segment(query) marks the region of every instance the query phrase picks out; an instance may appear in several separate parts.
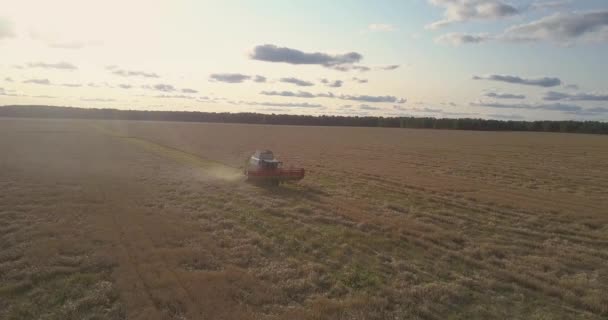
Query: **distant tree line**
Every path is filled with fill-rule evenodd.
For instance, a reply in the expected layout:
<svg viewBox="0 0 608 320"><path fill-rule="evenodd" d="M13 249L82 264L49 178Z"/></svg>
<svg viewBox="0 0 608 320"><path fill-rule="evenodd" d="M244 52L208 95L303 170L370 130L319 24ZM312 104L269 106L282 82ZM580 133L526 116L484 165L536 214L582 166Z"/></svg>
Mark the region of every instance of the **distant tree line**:
<svg viewBox="0 0 608 320"><path fill-rule="evenodd" d="M382 127L401 128L414 128L491 131L525 131L608 134L608 123L595 121L515 121L491 120L468 118L455 119L419 117L325 116L247 113L168 111L152 111L79 108L68 107L12 105L0 107L0 116L7 117L52 118L131 120L168 121L197 122L230 123L288 125L331 126Z"/></svg>

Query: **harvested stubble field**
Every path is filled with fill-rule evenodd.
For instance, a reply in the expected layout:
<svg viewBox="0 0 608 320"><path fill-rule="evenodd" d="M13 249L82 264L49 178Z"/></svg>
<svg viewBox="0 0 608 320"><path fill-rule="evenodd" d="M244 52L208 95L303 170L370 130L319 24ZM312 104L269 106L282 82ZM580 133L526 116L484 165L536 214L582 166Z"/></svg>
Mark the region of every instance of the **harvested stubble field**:
<svg viewBox="0 0 608 320"><path fill-rule="evenodd" d="M531 133L506 133L360 128L267 126L156 122L0 119L0 319L505 319L605 319L608 315L608 136ZM307 168L307 177L298 184L266 188L243 183L239 167L255 148L269 148L289 163Z"/></svg>

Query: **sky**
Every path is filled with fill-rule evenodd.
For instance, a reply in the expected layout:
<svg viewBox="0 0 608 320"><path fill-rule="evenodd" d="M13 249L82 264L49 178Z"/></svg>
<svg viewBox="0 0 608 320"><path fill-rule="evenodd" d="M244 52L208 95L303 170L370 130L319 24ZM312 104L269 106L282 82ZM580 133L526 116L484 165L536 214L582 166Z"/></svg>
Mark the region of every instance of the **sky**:
<svg viewBox="0 0 608 320"><path fill-rule="evenodd" d="M322 115L466 117L507 120L608 120L608 0L511 0L279 1L205 1L201 0L143 1L0 0L0 105L27 104L102 108L220 112L251 112Z"/></svg>

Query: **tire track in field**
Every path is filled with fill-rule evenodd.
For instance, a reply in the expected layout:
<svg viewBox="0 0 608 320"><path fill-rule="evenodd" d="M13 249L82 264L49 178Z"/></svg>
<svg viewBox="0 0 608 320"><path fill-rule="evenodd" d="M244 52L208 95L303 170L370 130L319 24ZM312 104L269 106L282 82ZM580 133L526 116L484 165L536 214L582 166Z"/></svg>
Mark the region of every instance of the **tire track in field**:
<svg viewBox="0 0 608 320"><path fill-rule="evenodd" d="M547 169L545 165L524 165L515 160L508 162L500 157L477 155L472 157L468 154L462 155L466 158L453 159L454 155L450 154L449 158L435 157L431 163L425 158L416 153L401 153L401 158L396 157L383 160L393 162L396 167L403 168L403 163L413 163L407 168L415 170L417 166L431 169L433 177L449 176L456 177L466 177L466 180L473 180L498 187L523 181L530 184L541 183L557 191L561 188L566 188L570 190L576 190L582 187L597 197L601 197L599 190L605 183L592 184L591 179L586 179L587 183L585 185L569 183L575 176L579 182L582 177L587 175L595 180L607 181L608 177L603 177L601 170L581 172L584 165L578 166L570 165L567 169L556 169L551 166ZM539 190L525 185L517 187L527 190ZM442 173L435 172L430 168L442 168ZM506 178L507 182L499 179ZM409 159L414 156L416 160ZM484 177L479 175L485 173ZM402 157L408 159L404 161ZM463 163L468 164L463 167Z"/></svg>
<svg viewBox="0 0 608 320"><path fill-rule="evenodd" d="M211 177L228 181L237 181L242 180L242 173L240 169L230 166L220 162L205 158L174 148L157 143L140 137L119 135L100 126L94 127L100 133L120 140L124 142L155 154L172 160L182 164L186 164L198 168L203 169L205 174Z"/></svg>
<svg viewBox="0 0 608 320"><path fill-rule="evenodd" d="M520 273L537 280L547 285L549 290L554 294L562 288L556 286L555 279L551 279L534 274L522 269ZM430 239L431 244L430 248L434 248L434 250L449 250L446 252L452 252L452 254L456 255L457 259L462 259L457 251L453 251L449 246L442 245ZM542 237L542 240L549 239L555 235L544 234L540 232L533 232L525 230L516 230L524 233L522 234L528 237L533 236L537 236ZM415 239L422 239L429 240L424 236L415 232L409 231L405 233L407 237ZM473 264L477 266L477 267L485 269L489 271L495 267L493 266L477 262ZM601 251L596 251L584 250L586 254L593 257L602 256ZM527 280L520 278L516 278L517 282L524 286L531 285ZM569 298L573 304L580 307L583 303L579 300L573 298ZM496 227L495 231L514 231L510 228ZM509 273L503 273L502 278L506 277ZM601 245L604 243L592 242L596 245ZM393 224L399 225L397 220ZM581 243L591 243L588 241L584 241ZM560 294L563 299L566 295ZM561 236L561 238L570 238L572 237L567 237ZM576 294L571 290L572 296ZM530 245L534 246L534 242L530 243ZM525 242L530 241L526 238ZM484 211L480 211L480 213L484 213ZM466 207L461 208L466 210ZM607 258L604 253L604 258ZM581 310L588 310L585 308ZM538 288L535 284L534 286Z"/></svg>
<svg viewBox="0 0 608 320"><path fill-rule="evenodd" d="M403 229L398 232L409 243L429 251L436 255L449 255L454 259L475 267L478 271L487 273L491 277L497 277L498 279L514 281L523 289L528 290L532 293L536 294L548 290L553 295L557 295L559 299L550 303L556 307L587 313L589 309L582 307L583 303L576 298L566 298L566 295L560 292L561 288L557 287L555 282L543 277L521 270L521 274L529 277L529 279L506 270L496 270L496 266L484 262L480 262L460 255L460 252L453 247L439 240L427 237L424 233ZM352 208L348 212L340 213L337 211L330 212L344 215L352 219ZM358 215L360 219L368 220L370 218L364 213ZM339 206L340 200L332 199L334 205ZM419 266L420 269L416 269L420 274L424 274L423 270L423 266ZM559 301L568 301L569 306L562 305ZM342 207L353 207L348 204ZM296 219L302 222L306 222L304 220Z"/></svg>
<svg viewBox="0 0 608 320"><path fill-rule="evenodd" d="M519 270L521 275L516 275L509 271L505 270L501 270L495 271L496 266L481 262L478 262L469 258L460 256L460 251L456 250L459 246L451 246L440 240L434 239L426 236L425 232L417 232L403 228L400 232L408 241L424 249L437 252L440 254L451 254L455 259L474 266L479 270L483 270L489 274L496 276L504 280L512 280L519 284L520 287L530 289L534 292L538 293L547 290L553 295L558 295L561 300L568 300L570 305L583 312L587 312L588 308L580 307L584 304L576 298L569 297L565 294L561 292L562 288L558 287L554 279L551 279L534 274L524 270ZM405 186L414 189L416 193L423 194L427 197L435 198L437 203L441 204L454 205L446 202L452 200L448 197L440 196L435 193L424 193L425 189L422 189L410 186ZM502 229L498 227L494 230L501 231L518 231L526 236L538 236L545 240L550 238L554 235L539 233L531 233L527 230L511 230L508 228ZM512 222L513 218L517 218L517 214L513 214L513 212L503 211L503 213L498 215L507 224ZM329 202L338 207L349 208L355 208L359 206L347 203L340 205L340 199L330 198ZM488 213L493 215L493 211L489 206L484 209L476 209L481 214ZM471 210L465 203L458 203L458 208L464 210ZM370 216L364 213L357 215L361 219L368 220ZM518 214L523 218L535 215L532 211L524 214ZM395 185L390 188L383 188L387 192L395 192ZM352 209L345 213L348 217L352 217ZM479 225L484 224L479 220L474 220ZM398 221L394 221L393 226L399 226ZM595 255L600 252L590 252L589 254ZM535 242L527 242L533 247ZM374 185L373 188L378 188L378 185ZM463 212L462 217L467 216ZM555 306L560 305L556 301ZM527 280L524 276L530 277ZM339 209L334 212L338 213ZM594 244L598 244L597 240Z"/></svg>
<svg viewBox="0 0 608 320"><path fill-rule="evenodd" d="M591 310L582 306L584 304L576 298L571 298L567 299L565 294L560 293L561 288L557 286L555 282L520 269L520 276L508 270L497 269L495 265L475 260L465 256L459 250L439 239L435 239L427 236L424 232L418 232L404 228L400 228L398 232L401 237L410 244L414 245L437 256L443 256L448 255L454 260L474 267L477 272L484 272L488 278L500 279L517 283L519 287L534 294L541 293L546 290L550 291L552 295L558 295L558 300L549 302L555 307L572 310L576 310L580 312L587 313ZM566 306L559 301L567 301L570 306ZM525 276L531 277L533 279L526 279ZM535 281L540 281L540 283L535 283ZM369 223L375 223L370 220ZM350 217L350 214L345 213ZM418 267L423 269L423 266Z"/></svg>
<svg viewBox="0 0 608 320"><path fill-rule="evenodd" d="M167 317L179 319L185 319L183 313L194 315L194 319L202 318L202 314L193 295L186 287L175 271L169 265L164 254L154 251L155 245L151 235L146 229L152 216L145 215L142 211L143 206L137 195L129 197L129 187L125 190L107 188L115 183L107 181L105 185L97 183L97 194L105 205L109 206L108 210L117 242L128 265L129 272L135 274L139 287L125 289L138 301L138 288L143 289L147 307L144 307L143 319L163 319ZM169 155L169 159L178 160L182 163L195 164L214 167L216 164L197 159L190 155L181 153L177 150L156 145L140 139L132 139L128 137L121 137L101 131L102 133L118 142L136 146L139 149L158 154L165 156ZM159 275L168 275L173 286L163 288L159 287L165 279L155 278ZM183 309L182 301L187 304L187 309ZM132 186L134 190L139 190L141 186ZM138 310L135 317L143 317ZM168 289L173 295L165 294ZM177 305L172 303L177 301Z"/></svg>
<svg viewBox="0 0 608 320"><path fill-rule="evenodd" d="M441 176L446 174L455 177L465 177L469 180L474 180L498 186L504 185L505 183L497 183L497 179L502 178L508 180L511 185L515 181L526 181L529 183L536 183L540 182L552 188L564 188L573 189L572 184L564 181L570 181L572 177L580 178L587 176L594 179L598 178L604 182L608 181L608 177L603 178L597 174L604 173L600 170L588 172L590 170L584 171L579 168L585 166L570 166L568 171L558 176L550 174L556 170L548 171L544 165L540 166L535 162L536 165L519 163L518 161L504 161L503 157L487 156L477 154L472 156L468 153L463 156L467 156L464 162L461 156L454 159L452 154L447 158L435 157L432 163L429 163L428 157L424 157L417 153L400 153L401 158L389 159L383 161L395 161L395 167L403 168L403 164L409 164L409 169L416 169L421 167L436 168L441 168L445 169L441 174L434 172L434 175ZM583 187L597 194L597 191L593 191L594 186L589 183L583 185L577 185L576 188ZM538 190L525 185L523 188L530 190ZM597 187L605 186L605 183L599 183L594 185ZM487 173L482 177L479 173ZM519 160L517 159L507 158L510 160ZM463 167L463 163L468 164ZM411 159L413 156L416 160ZM405 158L409 160L400 159ZM585 179L590 182L591 180Z"/></svg>
<svg viewBox="0 0 608 320"><path fill-rule="evenodd" d="M455 259L474 266L480 271L484 270L489 274L496 276L504 280L512 280L516 282L523 288L532 289L532 292L541 292L548 290L553 295L557 295L563 300L568 300L570 305L581 311L591 311L586 307L581 307L584 305L582 301L576 298L576 293L570 290L571 296L560 292L563 288L558 287L554 279L551 279L534 274L522 269L519 271L521 275L517 275L505 270L495 270L496 266L473 260L467 257L461 257L461 253L452 246L446 245L443 241L427 237L424 232L417 232L405 226L399 230L401 235L405 237L409 242L428 250L452 255ZM446 197L437 196L437 193L431 193L431 197L435 198L438 205L445 205ZM400 225L399 220L391 220L389 229ZM384 188L384 192L395 192L395 185L388 188ZM535 233L545 239L549 239L552 235L545 235L541 233ZM505 213L503 218L505 222L509 222L509 213ZM481 209L477 209L480 214L493 212ZM370 187L377 193L379 185L374 185ZM412 188L418 193L428 195L417 188ZM458 205L460 209L467 210L468 208L463 205ZM524 217L535 214L533 213L527 213L521 216ZM590 255L595 255L600 252L589 252ZM503 230L497 227L497 231L505 231L510 229ZM482 221L475 221L481 225ZM529 245L535 245L532 241ZM337 200L331 199L333 203ZM367 194L367 192L362 193Z"/></svg>
<svg viewBox="0 0 608 320"><path fill-rule="evenodd" d="M478 202L489 202L494 205L503 201L506 197L510 206L518 204L524 204L528 205L533 204L539 209L545 211L549 208L556 208L560 209L566 207L569 213L580 212L581 207L588 209L591 213L604 211L603 209L594 205L585 204L585 201L574 201L572 197L561 194L557 197L538 196L535 191L533 194L516 192L504 189L498 191L481 193L477 194L475 198L468 197ZM421 184L403 183L380 177L376 175L364 174L366 178L391 186L387 188L395 192L394 188L401 189L407 189L424 192L430 195L442 194L450 198L455 198L462 197L462 194L446 191L441 191L430 188L432 185L425 183L419 179L415 180ZM475 185L469 183L467 184L458 184L458 187L467 189L476 190ZM443 186L449 184L450 180L433 180L433 183L441 183ZM521 216L525 215L511 211L507 214L511 215L514 214ZM518 208L518 211L525 212L530 210L523 208ZM530 212L536 216L537 212Z"/></svg>
<svg viewBox="0 0 608 320"><path fill-rule="evenodd" d="M608 244L608 239L595 236L585 233L574 233L566 234L562 233L557 230L543 230L544 225L534 225L533 222L528 222L525 218L538 216L538 214L532 213L528 213L519 216L512 211L506 211L476 204L468 204L461 201L438 195L419 192L420 196L429 197L439 204L457 208L458 210L449 212L449 218L454 217L475 225L480 232L488 227L491 217L497 223L489 230L483 231L490 235L498 231L506 237L517 238L524 236L524 242L530 247L537 247L537 244L553 238L557 236L562 239L566 239L575 243L594 246L594 248L581 248L581 251L590 256L598 256L608 259L608 254L601 249ZM433 219L443 217L442 213L434 213L433 210L417 212L418 215L427 216ZM383 190L387 193L400 193L402 192L395 191L395 187L382 187L375 184L376 191ZM400 223L398 218L394 218L394 224L399 225ZM454 227L454 223L448 223L449 226ZM522 221L515 224L513 222L518 220ZM404 197L410 194L402 193ZM566 223L571 222L571 220L561 222ZM474 211L478 215L471 215Z"/></svg>
<svg viewBox="0 0 608 320"><path fill-rule="evenodd" d="M202 313L200 309L193 293L185 286L183 281L178 275L175 270L170 267L166 257L163 253L157 253L157 255L160 259L162 267L170 274L174 281L178 286L183 293L190 304L189 304L194 310L196 317L195 319L202 317ZM154 242L152 237L148 231L145 231L149 228L140 227L139 230L144 235L147 240L147 243L154 247ZM151 216L147 216L140 225L141 226L148 222ZM142 203L137 201L132 202L138 207L143 207ZM171 223L177 223L177 221L171 221Z"/></svg>
<svg viewBox="0 0 608 320"><path fill-rule="evenodd" d="M458 253L453 251L454 247L447 244L441 240L437 240L432 238L426 237L424 233L408 231L404 234L409 241L425 249L440 248L449 252ZM518 232L529 238L530 236L539 237L541 241L549 239L555 236L554 234L547 234L530 231L526 229L520 230L499 227L494 230L501 231ZM553 279L549 279L530 273L522 271L522 273L547 285L552 292L558 292L560 288L556 287L556 283ZM501 215L504 222L511 223L514 217L513 212L506 211ZM436 202L442 205L449 201L445 196L439 196L432 192L432 197L436 198ZM598 245L603 243L598 241L583 239L576 239L576 242ZM459 203L458 208L466 211L470 210L470 203ZM476 209L481 214L487 213L494 214L489 206L484 209ZM517 282L524 286L532 285L528 281L522 278L517 278ZM602 252L585 250L588 255L596 256ZM528 212L530 213L520 214L520 218L534 216L536 213ZM531 240L525 240L530 247L535 247L535 241ZM488 265L484 265L484 269L490 271L495 267ZM395 186L390 187L384 191L390 192L395 190ZM571 302L577 305L583 304L576 299ZM474 220L478 225L483 225L482 221L478 220ZM510 279L505 277L509 274L505 273L502 277L504 279ZM337 200L333 197L331 201L335 203ZM569 238L575 240L571 237L561 236L561 238ZM394 221L394 225L399 225L398 221ZM418 190L423 195L425 192ZM374 188L379 187L374 184Z"/></svg>
<svg viewBox="0 0 608 320"><path fill-rule="evenodd" d="M200 319L202 315L194 296L186 287L181 279L171 267L163 254L155 252L156 245L147 229L151 219L157 219L142 212L142 203L133 198L127 198L118 190L113 190L109 197L107 190L100 188L100 192L106 204L110 204L111 220L119 240L118 246L123 250L132 271L136 274L138 281L143 289L147 298L149 308L153 309L153 315L146 315L144 319L163 319L167 317L182 319L185 314L194 315L194 319ZM160 281L168 280L175 285L166 287ZM155 277L164 274L169 275L169 279L160 279ZM187 302L187 309L181 310L181 301ZM163 290L161 297L158 290ZM157 221L155 225L163 225ZM170 221L175 224L178 221ZM167 291L174 293L169 295ZM178 305L172 304L177 301Z"/></svg>
<svg viewBox="0 0 608 320"><path fill-rule="evenodd" d="M161 310L158 308L150 287L148 283L143 276L140 268L140 264L133 254L131 249L126 244L130 242L127 236L128 232L125 232L125 224L119 222L117 217L122 211L112 205L112 199L108 197L104 188L99 183L96 187L97 193L105 204L110 206L108 209L110 217L110 221L112 226L110 229L113 230L115 239L120 252L119 255L125 256L122 260L127 262L126 268L136 275L136 278L139 285L136 284L134 289L128 289L128 291L132 296L140 296L132 291L138 291L138 288L142 288L146 301L146 307L142 308L145 310L138 310L137 315L133 318L138 318L142 315L145 315L145 319L151 319L152 320L161 319ZM129 310L129 314L134 311ZM131 299L126 300L131 301Z"/></svg>
<svg viewBox="0 0 608 320"><path fill-rule="evenodd" d="M552 237L557 231L551 233L534 231L530 229L533 225L526 226L523 230L512 226L513 220L518 219L529 224L526 219L538 216L538 213L529 212L525 213L520 213L513 210L510 211L485 205L478 203L468 203L458 199L454 199L453 195L449 193L426 193L412 188L413 192L433 200L439 204L459 209L463 213L450 212L449 218L454 217L481 226L487 224L489 215L501 223L494 228L499 230L503 230L531 237L536 237L542 240ZM574 242L598 246L608 246L608 239L595 236L588 233L562 233L558 234L563 238L568 239ZM378 190L383 190L386 192L399 193L405 196L410 194L395 191L394 187L386 187L379 185L373 186ZM424 212L419 214L435 219L442 220L443 215L438 215L431 212ZM469 213L474 212L485 215L483 221L475 218ZM565 223L572 221L570 220L558 221L552 217L550 221ZM538 229L545 225L536 225Z"/></svg>
<svg viewBox="0 0 608 320"><path fill-rule="evenodd" d="M204 314L195 296L176 271L170 265L164 251L154 252L157 244L149 230L157 227L156 231L163 233L157 226L170 224L179 225L184 222L172 218L168 221L159 221L158 217L144 212L149 210L140 198L126 198L116 190L113 199L122 199L118 201L129 210L123 215L115 215L118 223L126 236L122 241L130 244L125 247L134 263L139 277L146 287L155 309L163 315L169 312L169 316L178 319L202 319ZM201 158L191 154L142 139L130 137L112 135L117 141L133 146L147 154L151 154L186 167L199 169L202 173L219 182L232 181L237 176L241 179L241 173L235 169L217 162ZM159 298L158 286L153 279L153 274L161 276L164 272L175 286L171 289L165 285L163 291L172 290L173 294L170 298L165 292ZM206 310L211 314L214 310ZM163 216L166 220L169 216Z"/></svg>

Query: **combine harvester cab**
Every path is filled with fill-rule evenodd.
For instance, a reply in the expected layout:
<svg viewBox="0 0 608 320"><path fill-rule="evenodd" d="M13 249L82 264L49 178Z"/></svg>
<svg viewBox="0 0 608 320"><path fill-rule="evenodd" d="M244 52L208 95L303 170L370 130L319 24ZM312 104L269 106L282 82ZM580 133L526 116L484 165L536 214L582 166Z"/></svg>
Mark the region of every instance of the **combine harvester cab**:
<svg viewBox="0 0 608 320"><path fill-rule="evenodd" d="M245 167L244 173L247 178L247 181L267 183L274 185L278 185L282 182L301 180L305 174L305 170L302 168L284 168L282 162L276 159L272 151L268 150L257 150L249 159Z"/></svg>

